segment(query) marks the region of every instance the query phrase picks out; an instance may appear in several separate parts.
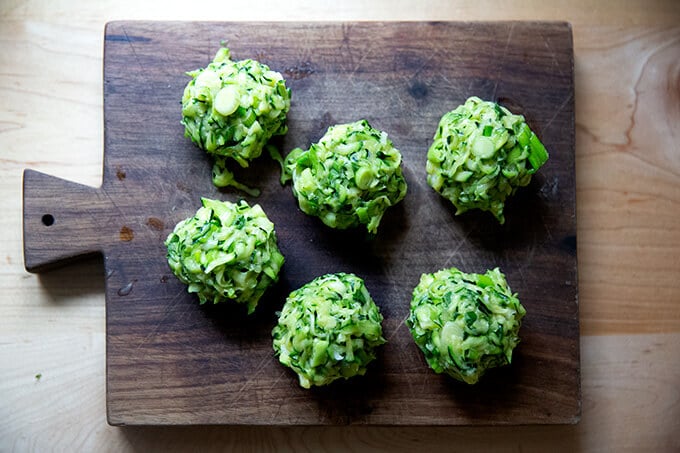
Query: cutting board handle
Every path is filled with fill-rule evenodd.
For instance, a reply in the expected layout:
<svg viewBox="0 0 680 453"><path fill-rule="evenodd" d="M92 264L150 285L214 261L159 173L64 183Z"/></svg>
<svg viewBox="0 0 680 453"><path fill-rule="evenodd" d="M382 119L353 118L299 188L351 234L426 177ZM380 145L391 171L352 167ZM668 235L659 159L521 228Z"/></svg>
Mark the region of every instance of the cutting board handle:
<svg viewBox="0 0 680 453"><path fill-rule="evenodd" d="M109 229L106 225L106 219L111 216L99 215L111 210L113 204L102 188L94 188L71 182L31 170L25 170L23 177L23 235L25 268L30 272L40 272L54 266L76 258L94 254L102 253L106 241L103 239Z"/></svg>

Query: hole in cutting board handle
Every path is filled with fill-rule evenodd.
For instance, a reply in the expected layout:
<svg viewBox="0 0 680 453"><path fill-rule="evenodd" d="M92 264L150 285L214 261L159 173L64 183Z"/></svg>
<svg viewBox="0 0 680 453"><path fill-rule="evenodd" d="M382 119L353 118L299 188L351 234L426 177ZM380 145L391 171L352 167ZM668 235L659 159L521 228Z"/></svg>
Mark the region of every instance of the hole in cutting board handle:
<svg viewBox="0 0 680 453"><path fill-rule="evenodd" d="M46 215L43 215L41 220L42 220L43 225L47 226L47 227L51 226L55 223L55 219L53 215L49 214L44 214Z"/></svg>
<svg viewBox="0 0 680 453"><path fill-rule="evenodd" d="M100 188L95 188L65 180L26 168L23 174L23 238L24 264L27 271L38 273L42 272L80 257L102 253L107 245L110 234L107 234L108 225L112 223L116 211L113 200Z"/></svg>

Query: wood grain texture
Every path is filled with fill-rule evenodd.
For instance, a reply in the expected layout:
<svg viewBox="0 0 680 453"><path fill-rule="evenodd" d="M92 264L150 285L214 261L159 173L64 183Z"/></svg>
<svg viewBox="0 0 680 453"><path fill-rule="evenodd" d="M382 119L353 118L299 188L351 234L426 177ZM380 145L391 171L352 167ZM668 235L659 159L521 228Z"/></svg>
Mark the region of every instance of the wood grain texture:
<svg viewBox="0 0 680 453"><path fill-rule="evenodd" d="M114 241L106 236L107 226L112 224L119 213L115 208L115 202L108 197L104 190L92 188L26 169L23 180L24 210L23 239L25 268L31 272L40 272L75 259L101 253L103 249L102 245Z"/></svg>
<svg viewBox="0 0 680 453"><path fill-rule="evenodd" d="M25 252L27 269L38 270L71 251L89 252L98 240L106 265L108 420L113 424L265 424L288 425L341 424L417 425L574 423L580 415L580 399L574 185L573 59L571 29L564 23L370 23L274 24L113 22L106 28L104 61L105 137L104 180L101 189L87 191L75 186L63 187L30 171L25 174ZM385 216L379 236L370 242L356 232L335 232L299 212L288 188L280 187L274 162L262 160L238 177L264 191L257 199L277 226L280 247L287 260L280 284L268 294L256 316L247 319L237 307L198 307L195 298L169 273L162 242L174 225L197 210L201 196L236 200L242 193L219 193L210 183L208 158L182 136L177 103L186 82L185 71L206 65L222 39L227 39L235 57L254 57L285 74L293 93L288 135L279 143L284 151L316 141L330 125L365 118L388 134L403 153L405 172L410 186L408 198ZM529 312L513 366L492 373L479 385L469 388L429 371L404 324L411 292L421 274L454 265L475 273L497 266L503 270ZM507 206L507 224L501 227L489 215L477 213L454 218L451 207L425 185L424 157L440 116L472 95L495 100L524 115L550 151L551 159L528 189L521 191ZM366 377L311 391L302 390L272 354L270 332L285 294L317 276L338 271L354 272L363 277L385 316L386 346ZM50 199L61 198L64 209L51 213Z"/></svg>
<svg viewBox="0 0 680 453"><path fill-rule="evenodd" d="M5 451L96 451L205 452L244 451L278 452L283 451L337 451L404 452L456 449L473 452L545 452L640 451L651 445L655 451L672 452L680 448L680 395L674 383L680 375L679 365L675 358L680 347L680 334L593 336L583 338L583 418L577 425L492 427L278 427L212 426L190 427L110 427L105 420L105 343L103 334L55 329L48 344L24 341L20 333L5 334L5 339L15 341L14 352L27 358L23 363L15 360L6 364L3 384L6 404L19 408L10 415L7 405L0 408L0 414L10 416L12 421L0 424L0 443ZM93 310L86 301L76 302L81 324L100 322L104 310ZM64 279L70 267L54 271ZM43 374L39 382L34 377L39 371ZM82 345L74 352L73 344ZM74 421L65 426L64 420Z"/></svg>
<svg viewBox="0 0 680 453"><path fill-rule="evenodd" d="M634 246L630 241L645 243L662 234L667 245L680 243L680 226L663 220L680 211L675 193L660 191L655 180L678 166L658 153L658 165L641 167L638 159L626 157L633 151L655 154L661 150L640 139L623 146L639 65L647 51L680 52L680 3L671 0L589 1L560 2L535 0L501 3L491 1L369 2L350 0L332 5L314 0L292 0L284 6L271 0L248 4L208 1L198 8L187 8L186 2L167 1L160 10L155 4L128 0L88 2L73 0L11 0L0 3L0 91L0 230L0 289L0 402L0 450L5 451L254 451L406 451L429 449L471 451L678 451L680 424L677 358L680 324L678 279L661 280L655 270L677 268L676 256L665 252L666 246ZM105 370L104 275L101 261L83 261L39 275L27 274L23 267L21 236L22 169L29 168L92 186L101 185L102 151L102 32L105 21L116 19L226 20L569 20L574 28L577 125L588 125L595 136L576 128L579 294L582 341L583 417L579 425L564 427L463 428L257 428L235 427L191 428L111 428L105 420ZM637 115L635 130L665 137L677 135L679 126L658 119L672 117L674 111L661 94L678 82L669 66L652 65L645 71L648 88L637 92L637 100L650 106L656 114ZM602 181L621 180L619 187L650 195L645 202L617 203ZM611 275L626 283L626 290L612 298ZM625 178L643 170L645 178ZM669 333L646 335L660 329Z"/></svg>
<svg viewBox="0 0 680 453"><path fill-rule="evenodd" d="M606 77L582 78L583 90L577 92L576 105L582 119L577 121L577 151L580 183L577 195L580 207L579 216L586 218L580 225L580 245L586 256L582 258L580 295L594 304L581 304L584 333L625 332L677 332L680 328L680 237L680 141L680 31L679 27L658 29L632 28L625 31L612 27L601 30L607 44L594 43L584 46L581 72L593 71L594 59L588 57L607 51L608 60L597 65L602 73L613 73L622 65L630 66L630 72L619 76L625 89L613 92ZM608 269L605 276L596 269Z"/></svg>

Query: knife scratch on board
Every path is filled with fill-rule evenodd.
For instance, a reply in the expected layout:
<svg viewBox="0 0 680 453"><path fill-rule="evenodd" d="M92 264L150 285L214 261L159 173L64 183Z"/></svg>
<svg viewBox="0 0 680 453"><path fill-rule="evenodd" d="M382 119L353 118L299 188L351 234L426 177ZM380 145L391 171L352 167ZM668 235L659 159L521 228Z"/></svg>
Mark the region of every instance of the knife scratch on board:
<svg viewBox="0 0 680 453"><path fill-rule="evenodd" d="M352 69L348 77L348 81L352 84L353 84L353 79L355 75L359 70L361 67L363 63L373 52L372 48L369 47L366 52L363 52L363 54L361 58L358 62Z"/></svg>
<svg viewBox="0 0 680 453"><path fill-rule="evenodd" d="M350 33L352 28L351 24L343 23L341 27L342 36L341 45L338 50L342 50L345 49L347 52L349 63L351 67L354 67L354 58L352 46L350 44Z"/></svg>
<svg viewBox="0 0 680 453"><path fill-rule="evenodd" d="M512 22L509 29L503 52L503 56L507 55L508 50L511 40L515 26L515 22ZM497 74L496 74L494 86L492 95L490 100L496 101L496 95L499 82L500 78L501 78L502 68L498 66Z"/></svg>
<svg viewBox="0 0 680 453"><path fill-rule="evenodd" d="M228 409L234 408L238 402L242 399L244 395L246 390L253 384L256 379L263 371L266 367L266 363L272 358L267 354L265 354L262 360L258 364L254 372L251 374L249 376L245 383L239 388L235 394L230 406L229 405Z"/></svg>
<svg viewBox="0 0 680 453"><path fill-rule="evenodd" d="M542 133L544 136L546 131L566 106L573 98L573 93L569 93L569 94L559 106L551 117L546 123L542 130Z"/></svg>
<svg viewBox="0 0 680 453"><path fill-rule="evenodd" d="M173 311L173 309L177 304L181 298L181 296L185 294L185 290L183 287L178 289L178 291L172 299L168 305L164 315L160 321L156 323L154 327L142 340L134 349L138 350L150 341L156 334L165 323L169 316ZM188 310L185 309L180 319L182 319Z"/></svg>
<svg viewBox="0 0 680 453"><path fill-rule="evenodd" d="M550 69L556 69L560 76L564 75L558 60L557 59L555 50L551 46L548 39L541 33L538 33L543 40L544 46L548 51L550 55L552 64Z"/></svg>
<svg viewBox="0 0 680 453"><path fill-rule="evenodd" d="M406 384L409 391L409 395L413 396L419 394L415 390L414 384L412 376L412 373L408 372L403 372L402 376L406 377ZM405 352L403 346L400 351L396 355L399 363L399 367L402 371L407 370L409 365L413 366L413 363L408 363L404 358Z"/></svg>
<svg viewBox="0 0 680 453"><path fill-rule="evenodd" d="M262 400L268 400L270 396L274 389L287 372L288 371L283 368L269 387L261 397ZM280 413L285 400L280 398L273 398L277 402L276 408L272 413L271 418L276 419Z"/></svg>
<svg viewBox="0 0 680 453"><path fill-rule="evenodd" d="M155 239L158 237L148 228L138 228L139 223L129 220L125 212L116 202L105 187L101 187L100 191L108 200L119 215L119 219L122 220L123 228L127 230L124 234L121 229L122 234L121 239L125 242L129 242L137 235L144 235L151 239ZM134 225L134 230L132 230L129 225ZM94 212L91 217L96 220ZM134 235L130 236L131 231L134 231ZM95 222L100 226L99 222Z"/></svg>
<svg viewBox="0 0 680 453"><path fill-rule="evenodd" d="M386 340L388 344L389 343L390 343L394 337L401 328L401 327L405 325L406 320L408 319L409 315L408 315L402 319L401 320Z"/></svg>
<svg viewBox="0 0 680 453"><path fill-rule="evenodd" d="M455 248L450 252L448 257L443 266L445 268L449 266L449 265L456 256L464 244L467 245L468 239L470 232L476 228L467 229L459 240ZM455 235L457 235L456 231L449 225L447 223L447 226L451 232Z"/></svg>
<svg viewBox="0 0 680 453"><path fill-rule="evenodd" d="M537 239L534 231L534 236L530 242L530 246L526 255L526 257L521 264L517 266L518 272L522 281L522 287L526 287L530 280L527 279L524 273L524 269L528 267L533 261L535 256L536 249L536 245ZM507 257L509 252L505 251Z"/></svg>
<svg viewBox="0 0 680 453"><path fill-rule="evenodd" d="M123 26L122 29L126 39L126 41L130 47L135 61L139 67L140 74L145 74L144 67L141 61L133 44L133 40L129 36L127 30L125 26ZM149 91L143 84L141 88L145 91Z"/></svg>
<svg viewBox="0 0 680 453"><path fill-rule="evenodd" d="M108 190L104 187L103 188L102 186L101 191L113 206L120 216L120 217L123 221L124 224L128 224L131 223L127 221L127 217L125 214L124 210L120 208L113 197L109 194Z"/></svg>

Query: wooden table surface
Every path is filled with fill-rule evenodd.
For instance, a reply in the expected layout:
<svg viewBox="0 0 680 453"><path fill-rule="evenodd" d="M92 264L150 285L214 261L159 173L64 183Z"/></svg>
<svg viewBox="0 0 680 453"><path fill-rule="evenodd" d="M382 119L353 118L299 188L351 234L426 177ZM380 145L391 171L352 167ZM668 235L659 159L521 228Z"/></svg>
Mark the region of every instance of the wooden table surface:
<svg viewBox="0 0 680 453"><path fill-rule="evenodd" d="M431 451L680 451L680 1L514 1L360 1L331 2L306 0L248 2L159 2L157 6L136 1L3 0L0 4L0 229L0 426L0 451L342 451ZM581 422L573 426L525 426L513 428L390 428L386 427L266 428L259 427L115 428L106 424L104 280L102 260L93 259L37 276L23 270L21 176L26 167L92 186L100 186L102 175L102 59L104 23L120 19L173 20L567 20L573 25L575 57L577 218L583 409Z"/></svg>

